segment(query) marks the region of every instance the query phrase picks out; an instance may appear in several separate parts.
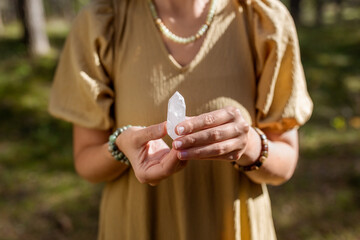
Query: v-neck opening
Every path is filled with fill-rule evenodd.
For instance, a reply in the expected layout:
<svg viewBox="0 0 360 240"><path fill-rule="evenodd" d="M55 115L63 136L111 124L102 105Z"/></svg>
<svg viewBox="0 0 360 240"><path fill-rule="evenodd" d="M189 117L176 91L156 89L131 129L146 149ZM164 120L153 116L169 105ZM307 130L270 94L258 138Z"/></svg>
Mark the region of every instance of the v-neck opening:
<svg viewBox="0 0 360 240"><path fill-rule="evenodd" d="M211 35L213 31L213 26L215 22L215 18L212 23L209 27L207 31L204 35L204 39L201 45L201 46L195 55L190 61L190 62L185 65L181 65L174 57L170 52L163 39L161 33L155 23L149 6L148 0L145 0L146 8L146 10L148 17L151 21L151 26L155 32L154 37L155 37L162 52L165 56L168 62L174 67L178 70L182 71L186 71L194 67L199 63L204 52L211 38ZM217 16L217 11L216 9L214 16L214 18ZM218 1L214 4L218 5Z"/></svg>

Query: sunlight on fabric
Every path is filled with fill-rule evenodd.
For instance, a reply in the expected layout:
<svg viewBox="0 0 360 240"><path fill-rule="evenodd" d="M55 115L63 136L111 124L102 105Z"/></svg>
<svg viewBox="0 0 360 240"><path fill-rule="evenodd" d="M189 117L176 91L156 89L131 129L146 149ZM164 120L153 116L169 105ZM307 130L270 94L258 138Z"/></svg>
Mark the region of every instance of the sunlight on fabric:
<svg viewBox="0 0 360 240"><path fill-rule="evenodd" d="M240 200L238 199L237 198L234 202L234 221L235 227L234 225L235 233L236 240L241 240L241 232L240 215Z"/></svg>
<svg viewBox="0 0 360 240"><path fill-rule="evenodd" d="M98 96L100 92L100 90L98 84L97 85L96 80L92 79L88 74L83 71L81 71L80 74L81 76L89 86L91 88L91 92L95 95L93 96Z"/></svg>
<svg viewBox="0 0 360 240"><path fill-rule="evenodd" d="M94 61L94 62L96 66L100 66L100 60L99 55L95 52L93 53Z"/></svg>

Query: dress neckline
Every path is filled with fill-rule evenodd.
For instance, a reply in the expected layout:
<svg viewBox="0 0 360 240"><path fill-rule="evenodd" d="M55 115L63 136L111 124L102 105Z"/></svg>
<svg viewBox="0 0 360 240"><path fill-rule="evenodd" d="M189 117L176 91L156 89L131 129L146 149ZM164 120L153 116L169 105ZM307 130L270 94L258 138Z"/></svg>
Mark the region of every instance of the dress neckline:
<svg viewBox="0 0 360 240"><path fill-rule="evenodd" d="M160 49L162 55L166 58L170 65L171 65L178 70L182 71L186 71L193 68L198 65L201 61L209 44L209 42L214 31L216 23L216 18L218 14L218 8L220 0L215 3L217 5L213 21L204 37L203 41L200 48L193 58L185 65L181 65L173 56L169 51L162 37L161 33L158 29L155 22L154 22L148 2L146 0L141 2L145 3L146 12L146 16L151 23L151 32L155 33L151 36L157 39L155 39Z"/></svg>

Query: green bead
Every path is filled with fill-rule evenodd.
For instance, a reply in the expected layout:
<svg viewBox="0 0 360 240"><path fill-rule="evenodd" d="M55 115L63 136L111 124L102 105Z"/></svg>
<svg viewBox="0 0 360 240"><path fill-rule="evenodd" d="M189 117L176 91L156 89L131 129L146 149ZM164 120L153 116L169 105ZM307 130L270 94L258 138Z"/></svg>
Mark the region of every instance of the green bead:
<svg viewBox="0 0 360 240"><path fill-rule="evenodd" d="M112 144L109 144L108 149L110 152L115 151L118 149L116 145Z"/></svg>
<svg viewBox="0 0 360 240"><path fill-rule="evenodd" d="M109 144L108 147L108 151L111 152L113 151L113 149L112 145Z"/></svg>
<svg viewBox="0 0 360 240"><path fill-rule="evenodd" d="M116 136L114 135L110 135L109 140L111 143L115 143L116 139Z"/></svg>
<svg viewBox="0 0 360 240"><path fill-rule="evenodd" d="M120 134L132 126L130 125L128 125L121 128L116 129L114 133L113 134L109 136L108 149L108 150L111 154L116 160L124 163L128 165L130 165L130 163L124 154L118 148L115 143L117 138Z"/></svg>

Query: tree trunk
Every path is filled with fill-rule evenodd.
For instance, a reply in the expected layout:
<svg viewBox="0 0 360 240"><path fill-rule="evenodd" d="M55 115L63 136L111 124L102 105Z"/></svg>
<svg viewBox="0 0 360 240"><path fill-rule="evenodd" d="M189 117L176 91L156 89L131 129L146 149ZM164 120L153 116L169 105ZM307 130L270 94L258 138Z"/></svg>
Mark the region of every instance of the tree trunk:
<svg viewBox="0 0 360 240"><path fill-rule="evenodd" d="M0 34L4 31L4 27L2 15L2 9L0 9Z"/></svg>
<svg viewBox="0 0 360 240"><path fill-rule="evenodd" d="M42 0L18 0L18 9L20 18L23 25L24 31L24 41L28 49L30 54L35 56L47 54L50 50L50 46L48 38L46 34L45 27L45 20L43 4Z"/></svg>
<svg viewBox="0 0 360 240"><path fill-rule="evenodd" d="M301 0L290 0L290 11L293 18L295 22L296 23L300 23L300 16L301 10L300 6Z"/></svg>
<svg viewBox="0 0 360 240"><path fill-rule="evenodd" d="M4 32L4 10L5 10L7 6L7 2L3 0L3 1L0 2L0 34Z"/></svg>
<svg viewBox="0 0 360 240"><path fill-rule="evenodd" d="M342 21L342 14L343 0L335 0L337 6L336 9L336 18L337 22Z"/></svg>
<svg viewBox="0 0 360 240"><path fill-rule="evenodd" d="M321 25L323 21L323 9L324 1L322 0L316 0L316 23L317 25Z"/></svg>

